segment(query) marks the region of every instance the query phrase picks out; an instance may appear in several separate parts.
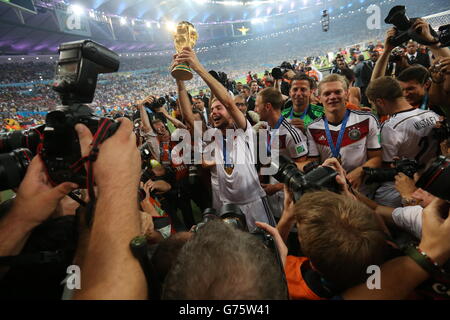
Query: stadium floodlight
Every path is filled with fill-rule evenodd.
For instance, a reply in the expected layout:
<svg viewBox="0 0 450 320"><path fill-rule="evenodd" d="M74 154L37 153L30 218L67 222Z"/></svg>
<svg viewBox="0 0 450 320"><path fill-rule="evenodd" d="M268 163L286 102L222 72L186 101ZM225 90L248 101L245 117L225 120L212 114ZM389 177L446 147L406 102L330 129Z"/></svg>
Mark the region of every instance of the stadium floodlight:
<svg viewBox="0 0 450 320"><path fill-rule="evenodd" d="M160 23L158 21L157 26L157 28L160 29L161 27Z"/></svg>
<svg viewBox="0 0 450 320"><path fill-rule="evenodd" d="M151 23L147 21L146 23L146 27L149 28L153 27L152 26Z"/></svg>
<svg viewBox="0 0 450 320"><path fill-rule="evenodd" d="M73 4L69 6L69 9L73 14L78 15L83 15L85 10L81 5L77 4Z"/></svg>
<svg viewBox="0 0 450 320"><path fill-rule="evenodd" d="M171 32L175 32L177 28L177 24L176 23L171 21L167 21L165 24L166 29Z"/></svg>
<svg viewBox="0 0 450 320"><path fill-rule="evenodd" d="M95 17L95 12L92 10L90 10L89 13L90 18L94 19Z"/></svg>
<svg viewBox="0 0 450 320"><path fill-rule="evenodd" d="M126 25L127 23L127 19L125 17L121 17L120 20L120 24L122 25Z"/></svg>

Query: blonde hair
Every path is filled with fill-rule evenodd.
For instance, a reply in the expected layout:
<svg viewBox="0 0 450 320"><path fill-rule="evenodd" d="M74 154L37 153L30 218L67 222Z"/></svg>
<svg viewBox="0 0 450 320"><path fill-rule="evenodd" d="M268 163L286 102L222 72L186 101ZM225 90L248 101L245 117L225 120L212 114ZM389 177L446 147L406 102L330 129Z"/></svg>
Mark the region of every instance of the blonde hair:
<svg viewBox="0 0 450 320"><path fill-rule="evenodd" d="M319 82L318 89L319 95L321 95L321 87L324 83L337 82L341 82L344 89L345 90L347 91L349 86L347 81L346 78L340 75L336 74L332 74L327 76L323 79L323 80Z"/></svg>
<svg viewBox="0 0 450 320"><path fill-rule="evenodd" d="M385 236L372 210L360 202L329 191L319 191L304 194L301 199L295 205L294 210L297 222L300 243L302 251L311 261L314 266L324 277L329 282L341 289L347 288L362 282L367 278L366 269L369 265L379 265L383 263L385 251Z"/></svg>

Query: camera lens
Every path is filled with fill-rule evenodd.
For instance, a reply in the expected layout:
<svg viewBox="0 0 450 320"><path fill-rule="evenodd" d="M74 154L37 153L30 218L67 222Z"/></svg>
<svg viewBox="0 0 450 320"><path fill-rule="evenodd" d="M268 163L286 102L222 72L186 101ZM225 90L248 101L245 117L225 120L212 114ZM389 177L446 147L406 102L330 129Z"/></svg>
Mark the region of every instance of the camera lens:
<svg viewBox="0 0 450 320"><path fill-rule="evenodd" d="M22 147L23 133L22 131L15 131L11 132L0 134L0 152L10 152L14 150L15 149Z"/></svg>
<svg viewBox="0 0 450 320"><path fill-rule="evenodd" d="M1 154L0 157L0 191L8 190L10 189L17 188L20 184L25 175L27 169L32 159L32 154L30 150L26 149L18 149L9 153Z"/></svg>

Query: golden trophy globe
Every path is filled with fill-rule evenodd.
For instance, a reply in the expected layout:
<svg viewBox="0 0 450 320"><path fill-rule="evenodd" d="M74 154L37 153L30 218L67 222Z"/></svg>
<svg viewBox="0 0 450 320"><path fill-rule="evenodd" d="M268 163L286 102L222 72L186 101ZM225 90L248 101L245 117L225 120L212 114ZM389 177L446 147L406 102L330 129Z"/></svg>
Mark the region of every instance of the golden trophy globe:
<svg viewBox="0 0 450 320"><path fill-rule="evenodd" d="M188 47L192 49L195 45L198 38L198 34L195 28L192 23L185 21L181 21L177 26L176 30L174 34L174 42L177 53L181 53L184 47ZM193 79L193 75L192 71L187 63L182 63L177 65L172 69L171 74L175 79L184 81Z"/></svg>

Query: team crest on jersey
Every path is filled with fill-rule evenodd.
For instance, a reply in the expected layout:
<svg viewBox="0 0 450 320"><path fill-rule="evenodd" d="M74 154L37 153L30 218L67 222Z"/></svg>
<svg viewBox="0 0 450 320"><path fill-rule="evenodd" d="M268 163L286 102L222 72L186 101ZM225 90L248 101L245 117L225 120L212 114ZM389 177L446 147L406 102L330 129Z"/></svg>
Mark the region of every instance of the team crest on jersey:
<svg viewBox="0 0 450 320"><path fill-rule="evenodd" d="M355 128L356 129L352 129L349 133L349 135L348 133L350 139L356 141L360 139L361 137L361 131L359 129Z"/></svg>

